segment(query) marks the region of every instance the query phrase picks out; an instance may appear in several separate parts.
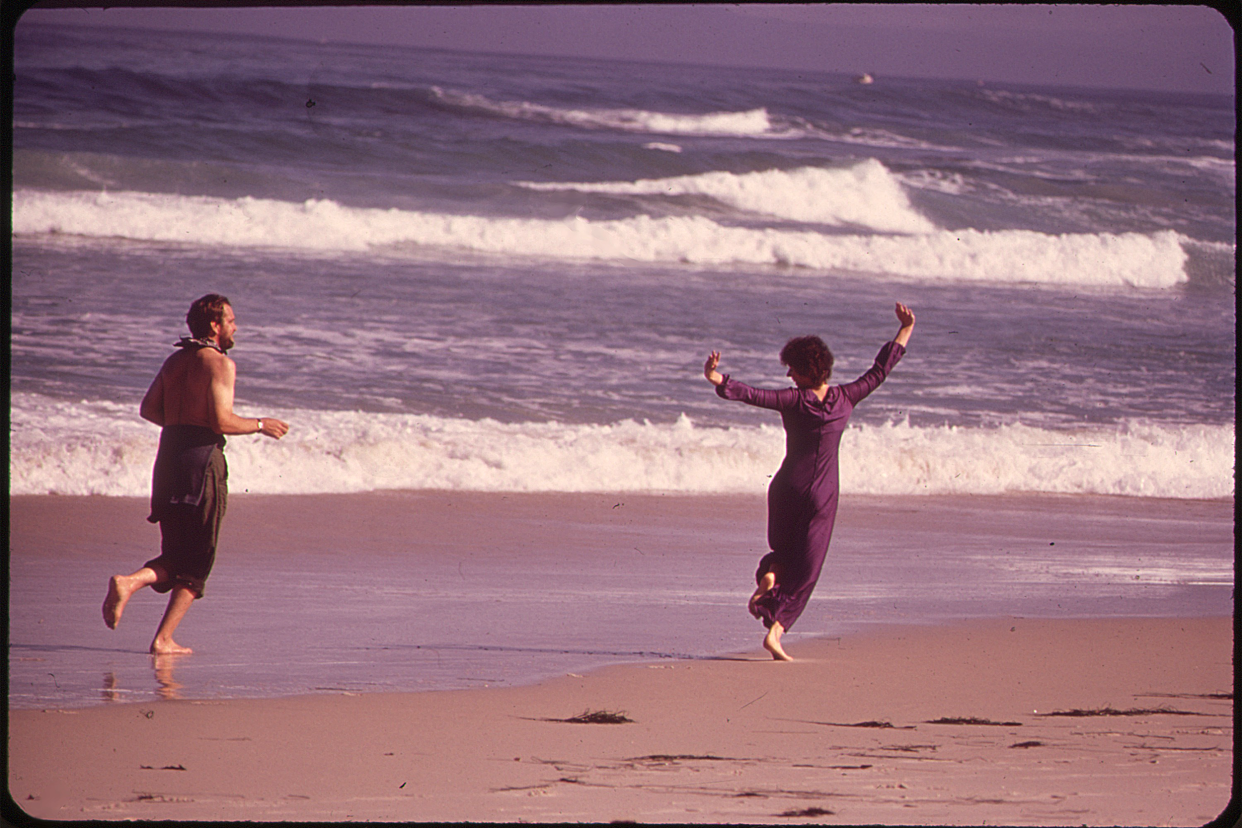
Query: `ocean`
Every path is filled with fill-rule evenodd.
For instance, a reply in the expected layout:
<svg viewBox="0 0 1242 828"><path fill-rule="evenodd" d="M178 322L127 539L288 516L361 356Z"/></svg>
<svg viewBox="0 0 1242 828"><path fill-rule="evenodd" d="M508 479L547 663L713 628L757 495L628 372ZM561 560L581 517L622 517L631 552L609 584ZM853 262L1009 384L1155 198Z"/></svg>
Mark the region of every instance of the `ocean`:
<svg viewBox="0 0 1242 828"><path fill-rule="evenodd" d="M227 451L233 492L268 495L397 491L762 494L784 451L779 418L717 398L701 371L708 352L722 351L721 370L760 387L787 385L777 352L791 335L821 334L836 353L835 382L860 376L898 327L892 305L906 302L919 317L908 354L885 384L859 407L842 442L842 491L854 495L1102 495L1224 500L1233 497L1235 405L1235 114L1233 97L882 77L863 85L848 75L475 54L260 38L20 23L16 34L13 145L10 494L147 496L159 430L136 415L142 394L180 336L189 302L208 291L227 294L238 316L236 412L289 421L285 440L231 437Z"/></svg>
<svg viewBox="0 0 1242 828"><path fill-rule="evenodd" d="M293 425L286 441L235 439L228 450L235 483L257 493L340 492L392 488L552 491L761 491L784 449L778 420L718 399L700 375L708 351L723 351L722 370L757 385L787 385L777 354L787 337L816 332L835 350L839 382L861 374L897 327L892 303L904 300L919 316L911 350L889 384L860 407L843 445L844 490L880 494L1043 492L1218 498L1232 495L1235 359L1235 180L1233 100L1219 97L887 79L865 86L835 75L526 58L231 37L22 25L17 28L14 143L11 492L145 495L157 430L136 417L137 402L184 328L188 303L209 290L229 295L239 318L237 411L282 417Z"/></svg>

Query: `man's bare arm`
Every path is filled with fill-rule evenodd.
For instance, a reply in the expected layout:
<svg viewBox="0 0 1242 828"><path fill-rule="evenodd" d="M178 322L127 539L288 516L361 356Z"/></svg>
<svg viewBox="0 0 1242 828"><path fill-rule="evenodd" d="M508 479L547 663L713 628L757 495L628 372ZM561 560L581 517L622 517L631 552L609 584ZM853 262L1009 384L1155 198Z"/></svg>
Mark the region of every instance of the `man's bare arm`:
<svg viewBox="0 0 1242 828"><path fill-rule="evenodd" d="M220 435L238 435L260 433L279 439L288 431L288 424L274 418L242 418L233 413L234 390L236 374L235 362L226 356L213 354L209 357L208 366L211 375L208 412L211 428Z"/></svg>
<svg viewBox="0 0 1242 828"><path fill-rule="evenodd" d="M140 416L162 428L165 423L163 380L163 371L161 370L156 376L146 393L140 405Z"/></svg>

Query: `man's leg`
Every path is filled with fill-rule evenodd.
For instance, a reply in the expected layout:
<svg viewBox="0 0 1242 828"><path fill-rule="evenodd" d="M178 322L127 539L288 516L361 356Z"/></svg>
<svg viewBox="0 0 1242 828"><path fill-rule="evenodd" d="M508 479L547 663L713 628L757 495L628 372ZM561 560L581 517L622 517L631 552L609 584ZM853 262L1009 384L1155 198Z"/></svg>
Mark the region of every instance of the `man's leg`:
<svg viewBox="0 0 1242 828"><path fill-rule="evenodd" d="M116 575L110 579L108 591L102 610L106 625L111 629L115 629L119 623L125 606L132 595L141 588L157 583L163 578L163 574L150 567L146 566L128 576Z"/></svg>
<svg viewBox="0 0 1242 828"><path fill-rule="evenodd" d="M193 651L176 643L172 637L175 630L198 595L194 590L186 586L179 584L173 587L167 608L150 647L151 653L156 655L179 654L189 654Z"/></svg>
<svg viewBox="0 0 1242 828"><path fill-rule="evenodd" d="M169 508L161 518L161 559L166 558L170 561L166 578L174 580L165 612L150 646L150 652L155 655L175 655L190 654L192 650L176 643L172 636L194 600L201 596L202 586L211 570L223 504L223 481L217 478L225 475L223 456L217 451L208 465L202 503ZM187 581L197 584L193 588Z"/></svg>

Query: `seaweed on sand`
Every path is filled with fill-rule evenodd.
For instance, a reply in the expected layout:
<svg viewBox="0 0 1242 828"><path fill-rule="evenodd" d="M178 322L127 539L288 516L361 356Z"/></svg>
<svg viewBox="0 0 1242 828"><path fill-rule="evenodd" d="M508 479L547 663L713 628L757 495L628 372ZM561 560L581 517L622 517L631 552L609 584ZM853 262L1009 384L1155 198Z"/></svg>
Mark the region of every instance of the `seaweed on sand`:
<svg viewBox="0 0 1242 828"><path fill-rule="evenodd" d="M1192 711L1179 710L1167 707L1117 709L1106 706L1101 708L1091 709L1076 709L1037 714L1042 717L1087 717L1110 716L1122 717L1128 716L1165 715L1203 715Z"/></svg>
<svg viewBox="0 0 1242 828"><path fill-rule="evenodd" d="M624 712L616 712L603 710L599 711L591 711L587 710L576 716L564 719L556 720L568 723L597 724L616 724L631 723L634 721L627 717Z"/></svg>
<svg viewBox="0 0 1242 828"><path fill-rule="evenodd" d="M821 816L834 815L834 811L814 806L808 808L789 810L778 815L784 817L816 817Z"/></svg>
<svg viewBox="0 0 1242 828"><path fill-rule="evenodd" d="M876 720L869 720L853 723L831 722L810 722L814 724L836 727L866 728L881 729L892 729L911 730L916 729L912 726L895 726L890 721Z"/></svg>
<svg viewBox="0 0 1242 828"><path fill-rule="evenodd" d="M942 718L926 721L927 724L973 725L1000 726L1021 726L1021 722L1012 721L1004 722L999 722L977 717L943 717Z"/></svg>

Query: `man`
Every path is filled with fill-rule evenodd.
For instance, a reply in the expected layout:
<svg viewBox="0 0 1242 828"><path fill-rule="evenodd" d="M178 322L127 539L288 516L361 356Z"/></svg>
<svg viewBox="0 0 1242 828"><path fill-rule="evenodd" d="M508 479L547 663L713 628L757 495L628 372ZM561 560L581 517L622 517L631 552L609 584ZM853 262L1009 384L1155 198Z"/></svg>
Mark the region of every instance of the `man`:
<svg viewBox="0 0 1242 828"><path fill-rule="evenodd" d="M226 435L261 433L278 440L288 432L288 424L273 418L242 418L233 413L236 365L225 353L234 345L235 315L227 297L210 293L194 302L185 318L192 335L177 343L179 350L166 360L141 402L140 416L162 427L153 477L150 521L160 523L162 539L160 555L129 576L112 576L102 611L106 625L115 630L130 596L147 585L157 592L171 592L170 600L149 651L154 654L187 654L193 651L174 642L173 633L194 600L201 598L214 561L218 532L227 504L227 468L222 451Z"/></svg>

